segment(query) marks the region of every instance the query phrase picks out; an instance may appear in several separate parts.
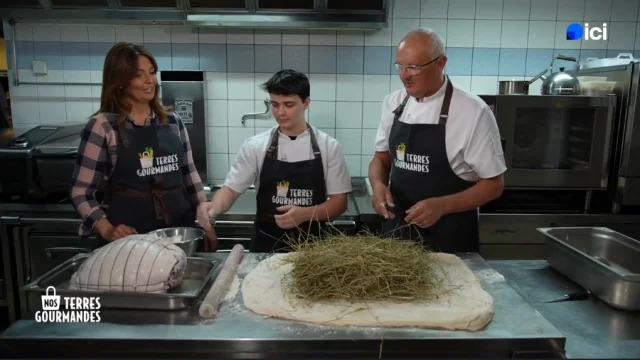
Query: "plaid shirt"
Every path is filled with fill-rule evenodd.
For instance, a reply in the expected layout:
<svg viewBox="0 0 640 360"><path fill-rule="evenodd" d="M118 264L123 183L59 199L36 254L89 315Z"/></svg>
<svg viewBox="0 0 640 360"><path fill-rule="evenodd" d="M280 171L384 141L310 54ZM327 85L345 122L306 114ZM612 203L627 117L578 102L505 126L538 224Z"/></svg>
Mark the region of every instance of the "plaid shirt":
<svg viewBox="0 0 640 360"><path fill-rule="evenodd" d="M117 140L116 131L112 125L116 120L116 115L111 113L100 113L91 118L82 132L71 188L71 198L73 205L83 220L79 230L79 235L89 235L96 221L106 217L103 207L96 199L95 194L111 175L117 161ZM177 114L174 112L169 114L167 121L169 126L181 140L185 153L185 165L181 168L187 192L194 207L206 200L203 184L194 165L189 137L183 122ZM159 119L153 114L148 120L146 126L159 126ZM129 118L125 123L127 129L131 129L135 126Z"/></svg>

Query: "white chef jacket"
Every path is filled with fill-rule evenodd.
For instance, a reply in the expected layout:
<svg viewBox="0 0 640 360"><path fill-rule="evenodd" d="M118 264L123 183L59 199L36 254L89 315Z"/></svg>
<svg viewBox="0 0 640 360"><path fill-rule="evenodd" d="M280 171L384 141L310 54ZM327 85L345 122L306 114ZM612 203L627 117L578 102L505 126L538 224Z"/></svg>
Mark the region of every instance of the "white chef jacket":
<svg viewBox="0 0 640 360"><path fill-rule="evenodd" d="M486 103L478 97L459 88L454 85L446 127L446 150L450 165L455 174L467 181L476 181L480 178L489 178L502 174L506 169L506 164L500 139L500 135L494 115ZM441 88L433 95L417 101L413 96L409 99L399 120L409 124L437 124L446 88L446 81ZM406 94L404 87L386 96L383 103L381 121L378 129L374 146L374 151L389 151L388 141L393 121L394 115L392 111L400 105Z"/></svg>
<svg viewBox="0 0 640 360"><path fill-rule="evenodd" d="M259 189L260 173L266 152L270 142L270 137L272 129L251 137L244 142L235 158L224 184L238 193L244 193L253 183L256 189ZM352 191L351 179L343 152L336 139L312 126L315 136L316 136L322 159L326 189L328 195L347 193ZM279 132L277 160L289 162L296 162L314 159L309 128L293 140L288 136Z"/></svg>

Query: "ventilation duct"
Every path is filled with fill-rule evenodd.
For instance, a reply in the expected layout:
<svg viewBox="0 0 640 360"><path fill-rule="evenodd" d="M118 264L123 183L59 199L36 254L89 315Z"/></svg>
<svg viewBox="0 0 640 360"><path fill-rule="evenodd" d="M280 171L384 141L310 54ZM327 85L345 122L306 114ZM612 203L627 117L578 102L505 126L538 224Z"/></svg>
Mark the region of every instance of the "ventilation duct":
<svg viewBox="0 0 640 360"><path fill-rule="evenodd" d="M282 28L375 30L388 27L387 19L393 0L1 0L0 5L0 15L4 20L12 19L16 21L37 21L111 23L115 20L119 22L146 23L153 22L158 23L167 22L189 26L210 27L275 28Z"/></svg>

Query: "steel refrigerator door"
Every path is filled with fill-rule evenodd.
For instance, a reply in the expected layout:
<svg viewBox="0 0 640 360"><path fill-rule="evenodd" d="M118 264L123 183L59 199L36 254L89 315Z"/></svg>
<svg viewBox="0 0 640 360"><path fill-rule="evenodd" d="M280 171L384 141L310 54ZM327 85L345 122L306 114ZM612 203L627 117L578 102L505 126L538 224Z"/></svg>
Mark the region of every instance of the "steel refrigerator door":
<svg viewBox="0 0 640 360"><path fill-rule="evenodd" d="M190 140L194 162L197 170L204 185L208 186L207 152L206 148L207 144L207 129L205 113L204 84L204 73L201 71L161 71L161 87L162 101L165 106L172 106L182 119L187 130Z"/></svg>

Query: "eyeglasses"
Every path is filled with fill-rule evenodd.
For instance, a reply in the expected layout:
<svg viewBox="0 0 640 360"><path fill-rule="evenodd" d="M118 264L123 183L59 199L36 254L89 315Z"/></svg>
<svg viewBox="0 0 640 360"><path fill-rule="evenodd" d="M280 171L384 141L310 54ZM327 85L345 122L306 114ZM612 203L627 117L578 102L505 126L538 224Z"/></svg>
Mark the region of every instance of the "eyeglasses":
<svg viewBox="0 0 640 360"><path fill-rule="evenodd" d="M434 59L430 61L427 63L420 65L402 65L397 63L393 63L398 73L403 70L408 71L406 72L410 75L415 75L419 74L422 69L423 68L438 60L441 56L439 56Z"/></svg>

